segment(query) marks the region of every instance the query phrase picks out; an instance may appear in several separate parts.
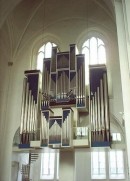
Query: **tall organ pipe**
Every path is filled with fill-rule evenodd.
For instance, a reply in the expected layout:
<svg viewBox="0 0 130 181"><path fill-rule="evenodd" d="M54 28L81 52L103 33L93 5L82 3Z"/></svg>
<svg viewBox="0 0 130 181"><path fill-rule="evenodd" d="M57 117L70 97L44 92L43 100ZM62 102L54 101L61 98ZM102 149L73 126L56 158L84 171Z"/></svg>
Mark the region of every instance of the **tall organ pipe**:
<svg viewBox="0 0 130 181"><path fill-rule="evenodd" d="M97 115L98 129L98 141L101 141L101 123L100 110L101 110L100 107L101 107L100 100L100 90L98 86L97 89L97 113L98 117Z"/></svg>
<svg viewBox="0 0 130 181"><path fill-rule="evenodd" d="M97 111L97 94L96 91L94 96L95 98L95 126L96 132L98 129L98 121L97 116L98 118Z"/></svg>
<svg viewBox="0 0 130 181"><path fill-rule="evenodd" d="M24 115L23 126L23 130L22 143L27 143L28 142L27 137L27 120L28 106L29 92L29 83L27 82L25 93L25 104Z"/></svg>
<svg viewBox="0 0 130 181"><path fill-rule="evenodd" d="M90 114L91 126L91 130L94 131L93 118L93 103L91 99L90 101Z"/></svg>
<svg viewBox="0 0 130 181"><path fill-rule="evenodd" d="M82 80L83 82L82 78L83 80L82 71L82 66L81 64L80 71L80 76L81 74L80 78L81 90L81 105L83 102L83 85Z"/></svg>
<svg viewBox="0 0 130 181"><path fill-rule="evenodd" d="M104 129L105 129L104 118L104 103L103 90L103 82L101 78L100 83L100 90L101 104L101 128Z"/></svg>
<svg viewBox="0 0 130 181"><path fill-rule="evenodd" d="M101 127L102 137L102 141L105 141L105 127L104 114L104 100L103 87L103 81L101 78L100 83L100 90L101 104Z"/></svg>
<svg viewBox="0 0 130 181"><path fill-rule="evenodd" d="M32 119L32 130L34 136L35 124L35 116L34 118L35 114L35 101L33 99L33 106Z"/></svg>
<svg viewBox="0 0 130 181"><path fill-rule="evenodd" d="M22 134L24 127L24 118L25 108L25 104L26 92L27 78L24 78L23 83L23 88L22 99L22 103L21 116L20 130L20 134Z"/></svg>
<svg viewBox="0 0 130 181"><path fill-rule="evenodd" d="M108 96L107 83L107 78L106 74L107 73L103 74L103 78L104 88L104 95L105 109L105 121L107 133L107 140L109 140L109 131L108 133L109 129L109 121L108 108Z"/></svg>
<svg viewBox="0 0 130 181"><path fill-rule="evenodd" d="M92 132L91 136L91 140L95 139L94 138L94 128L93 115L93 102L91 98L90 103L90 113L91 127L91 134Z"/></svg>
<svg viewBox="0 0 130 181"><path fill-rule="evenodd" d="M79 105L81 104L81 85L80 82L81 84L80 80L81 82L80 73L80 69L79 67L78 74L78 93Z"/></svg>
<svg viewBox="0 0 130 181"><path fill-rule="evenodd" d="M35 103L34 110L34 129L35 135L35 139L37 139L37 130L38 132L37 127L37 105Z"/></svg>
<svg viewBox="0 0 130 181"><path fill-rule="evenodd" d="M101 125L100 112L100 106L101 108L100 103L100 91L98 86L97 88L97 100L98 104L97 108L98 116L98 130L101 131Z"/></svg>
<svg viewBox="0 0 130 181"><path fill-rule="evenodd" d="M33 124L33 95L31 95L31 106L30 119L30 126L29 130L30 134L30 140L33 140L33 126L32 128Z"/></svg>
<svg viewBox="0 0 130 181"><path fill-rule="evenodd" d="M44 116L42 112L41 110L41 125L40 130L41 128L40 135L42 142L44 138L43 133L43 120L44 122L43 117Z"/></svg>
<svg viewBox="0 0 130 181"><path fill-rule="evenodd" d="M27 81L26 92L25 103L25 107L24 118L24 122L23 129L25 133L27 130L27 118L28 106L29 92L29 84Z"/></svg>
<svg viewBox="0 0 130 181"><path fill-rule="evenodd" d="M31 109L31 90L29 90L29 95L28 104L27 117L27 131L29 134L30 130L30 123Z"/></svg>
<svg viewBox="0 0 130 181"><path fill-rule="evenodd" d="M96 131L95 127L96 129L95 122L95 108L94 99L94 95L92 98L92 107L93 121L93 131L94 129L93 138L93 142L95 139L95 133Z"/></svg>

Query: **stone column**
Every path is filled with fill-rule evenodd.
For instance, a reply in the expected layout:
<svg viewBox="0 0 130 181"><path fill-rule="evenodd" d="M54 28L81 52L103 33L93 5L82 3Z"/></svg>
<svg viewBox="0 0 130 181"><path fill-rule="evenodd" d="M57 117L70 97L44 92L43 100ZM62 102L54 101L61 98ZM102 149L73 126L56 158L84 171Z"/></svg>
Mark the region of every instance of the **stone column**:
<svg viewBox="0 0 130 181"><path fill-rule="evenodd" d="M115 10L116 19L117 29L118 42L119 54L119 58L120 68L122 87L123 102L124 110L125 127L126 137L127 151L128 157L128 164L129 174L130 172L130 36L129 38L130 32L130 21L128 24L128 21L130 17L130 11L129 13L130 5L130 1L128 0L114 0Z"/></svg>

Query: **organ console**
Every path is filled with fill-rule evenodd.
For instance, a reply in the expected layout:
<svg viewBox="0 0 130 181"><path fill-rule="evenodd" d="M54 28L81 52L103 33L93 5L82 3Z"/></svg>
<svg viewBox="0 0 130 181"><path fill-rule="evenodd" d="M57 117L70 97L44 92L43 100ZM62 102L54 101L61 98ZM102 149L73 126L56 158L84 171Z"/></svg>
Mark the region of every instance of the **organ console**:
<svg viewBox="0 0 130 181"><path fill-rule="evenodd" d="M109 109L107 81L107 71L105 65L90 66L89 70L90 80L90 92L88 96L86 92L85 77L85 55L81 54L76 55L76 47L73 43L70 47L70 51L66 52L58 52L57 46L52 48L52 58L45 58L43 64L43 74L38 70L29 70L25 71L25 75L23 83L23 88L22 105L21 112L20 135L20 141L19 148L42 147L48 146L56 148L75 147L106 146L110 146L110 132ZM89 102L89 108L88 105L88 100Z"/></svg>

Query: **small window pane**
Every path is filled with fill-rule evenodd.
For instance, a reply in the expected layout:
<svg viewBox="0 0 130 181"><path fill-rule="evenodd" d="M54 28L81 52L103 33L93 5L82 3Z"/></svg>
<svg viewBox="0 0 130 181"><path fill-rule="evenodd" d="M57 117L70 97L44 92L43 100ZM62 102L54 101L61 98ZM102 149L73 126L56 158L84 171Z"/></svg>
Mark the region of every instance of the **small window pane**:
<svg viewBox="0 0 130 181"><path fill-rule="evenodd" d="M117 133L117 140L120 141L121 141L121 134L119 133Z"/></svg>
<svg viewBox="0 0 130 181"><path fill-rule="evenodd" d="M59 153L58 151L54 152L55 151L51 152L49 149L48 152L42 153L41 158L41 174L40 178L43 179L49 180L52 179L57 179L59 177L58 172L59 174L58 168L59 170ZM56 174L53 173L57 172L56 173Z"/></svg>
<svg viewBox="0 0 130 181"><path fill-rule="evenodd" d="M90 41L90 63L91 65L96 64L97 64L97 42L96 38L93 37Z"/></svg>
<svg viewBox="0 0 130 181"><path fill-rule="evenodd" d="M85 43L83 45L83 47L89 47L89 40L85 41Z"/></svg>
<svg viewBox="0 0 130 181"><path fill-rule="evenodd" d="M113 150L114 151L110 151L109 158L109 174L111 179L121 179L125 178L124 167L123 151Z"/></svg>
<svg viewBox="0 0 130 181"><path fill-rule="evenodd" d="M98 61L101 65L102 64L106 63L106 56L105 47L104 46L100 46L98 50Z"/></svg>
<svg viewBox="0 0 130 181"><path fill-rule="evenodd" d="M82 51L83 54L85 54L85 84L88 85L89 83L89 58L90 60L89 54L89 50L86 46Z"/></svg>
<svg viewBox="0 0 130 181"><path fill-rule="evenodd" d="M91 164L92 162L91 169L91 175L92 179L104 179L106 178L106 174L105 161L105 152L92 152L91 155L92 160Z"/></svg>
<svg viewBox="0 0 130 181"><path fill-rule="evenodd" d="M112 140L115 141L121 141L121 134L119 133L112 133Z"/></svg>
<svg viewBox="0 0 130 181"><path fill-rule="evenodd" d="M52 45L49 41L46 45L45 50L45 58L50 58L51 56L52 50L51 52L52 48Z"/></svg>
<svg viewBox="0 0 130 181"><path fill-rule="evenodd" d="M43 64L44 54L45 53L41 52L38 54L37 61L37 69L41 71L42 73Z"/></svg>
<svg viewBox="0 0 130 181"><path fill-rule="evenodd" d="M104 45L103 41L102 40L98 38L98 48L100 45Z"/></svg>
<svg viewBox="0 0 130 181"><path fill-rule="evenodd" d="M45 43L39 50L39 52L44 52L45 50Z"/></svg>
<svg viewBox="0 0 130 181"><path fill-rule="evenodd" d="M87 86L89 83L89 74L88 67L89 65L102 64L106 64L106 53L105 46L102 40L98 38L93 37L89 39L83 43L82 49L82 53L85 54L85 82Z"/></svg>

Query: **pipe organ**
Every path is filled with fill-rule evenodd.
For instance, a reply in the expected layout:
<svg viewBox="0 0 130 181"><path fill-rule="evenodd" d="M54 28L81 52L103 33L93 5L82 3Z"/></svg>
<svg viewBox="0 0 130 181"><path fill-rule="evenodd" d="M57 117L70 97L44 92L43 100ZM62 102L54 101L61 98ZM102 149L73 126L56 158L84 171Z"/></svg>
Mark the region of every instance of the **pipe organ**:
<svg viewBox="0 0 130 181"><path fill-rule="evenodd" d="M52 58L45 58L43 62L43 74L38 70L31 70L25 71L25 76L23 84L23 93L21 113L20 136L20 141L19 148L41 147L45 147L47 146L56 148L75 147L86 147L95 146L97 143L100 146L105 146L109 143L110 139L109 120L109 109L108 100L107 81L106 70L105 66L93 67L95 66L90 66L90 95L86 95L85 76L85 56L81 54L76 55L76 47L73 43L70 47L70 51L66 52L58 52L57 46L52 48ZM91 130L89 129L91 125Z"/></svg>
<svg viewBox="0 0 130 181"><path fill-rule="evenodd" d="M90 66L90 70L89 68L90 74L89 72L90 78L90 113L91 131L91 145L92 147L103 146L110 146L110 129L109 110L108 95L107 76L106 66L104 65L93 65L95 66Z"/></svg>

